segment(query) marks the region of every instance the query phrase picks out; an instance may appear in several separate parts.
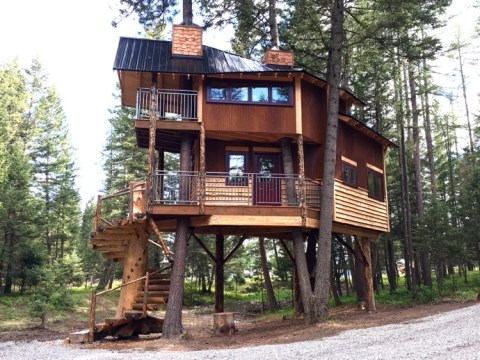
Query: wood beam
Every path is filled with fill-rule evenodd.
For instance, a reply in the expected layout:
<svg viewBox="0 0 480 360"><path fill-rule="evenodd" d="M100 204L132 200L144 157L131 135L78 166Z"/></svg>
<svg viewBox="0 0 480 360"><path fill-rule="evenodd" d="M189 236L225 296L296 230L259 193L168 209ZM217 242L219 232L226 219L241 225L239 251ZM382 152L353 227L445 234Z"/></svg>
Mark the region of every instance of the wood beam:
<svg viewBox="0 0 480 360"><path fill-rule="evenodd" d="M247 236L242 236L242 237L236 245L229 253L225 258L224 261L224 263L228 262L228 261L234 254L247 238Z"/></svg>
<svg viewBox="0 0 480 360"><path fill-rule="evenodd" d="M161 233L156 224L150 216L148 218L148 223L150 228L153 232L159 244L170 262L173 261L173 257L174 255L173 253L166 244L163 239L163 237Z"/></svg>
<svg viewBox="0 0 480 360"><path fill-rule="evenodd" d="M198 243L210 258L215 262L216 262L216 258L206 246L203 242L196 234L192 232L191 234Z"/></svg>
<svg viewBox="0 0 480 360"><path fill-rule="evenodd" d="M371 255L370 246L370 241L368 237L361 237L359 241L360 248L364 259L363 275L365 280L365 300L366 310L370 312L376 311L373 282L372 269Z"/></svg>
<svg viewBox="0 0 480 360"><path fill-rule="evenodd" d="M220 234L216 234L216 252L215 257L216 261L215 272L215 313L220 313L224 312L224 236Z"/></svg>

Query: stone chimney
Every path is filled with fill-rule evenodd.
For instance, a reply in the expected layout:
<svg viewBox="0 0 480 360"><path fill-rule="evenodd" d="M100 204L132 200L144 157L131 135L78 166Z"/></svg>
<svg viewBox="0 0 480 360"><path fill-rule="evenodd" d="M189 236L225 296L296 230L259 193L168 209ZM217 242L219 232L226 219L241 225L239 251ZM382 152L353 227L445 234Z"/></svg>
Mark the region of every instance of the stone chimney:
<svg viewBox="0 0 480 360"><path fill-rule="evenodd" d="M268 65L275 65L288 66L293 67L294 65L294 56L293 52L275 49L268 49L264 55L263 59L263 63L267 64Z"/></svg>
<svg viewBox="0 0 480 360"><path fill-rule="evenodd" d="M172 44L172 55L185 56L192 56L201 57L203 56L202 37L203 32L201 27L194 25L173 25Z"/></svg>

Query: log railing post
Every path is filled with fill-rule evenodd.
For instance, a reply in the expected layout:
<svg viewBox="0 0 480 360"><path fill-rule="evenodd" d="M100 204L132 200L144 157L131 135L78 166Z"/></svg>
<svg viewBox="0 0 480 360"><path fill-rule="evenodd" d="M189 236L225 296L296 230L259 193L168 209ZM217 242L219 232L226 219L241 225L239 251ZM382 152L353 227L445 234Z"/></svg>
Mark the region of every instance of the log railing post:
<svg viewBox="0 0 480 360"><path fill-rule="evenodd" d="M96 300L96 291L92 291L91 302L90 313L89 326L88 341L89 343L93 343L94 339L95 325L95 320Z"/></svg>
<svg viewBox="0 0 480 360"><path fill-rule="evenodd" d="M151 201L154 199L154 179L156 164L155 160L156 136L157 106L158 108L157 99L156 73L152 73L152 82L150 94L149 125L149 138L148 159L148 163L146 189L146 209L148 213Z"/></svg>
<svg viewBox="0 0 480 360"><path fill-rule="evenodd" d="M205 199L206 187L206 176L205 153L205 130L204 125L202 122L200 125L200 169L199 188L200 194L199 198L200 204L200 214L204 214Z"/></svg>
<svg viewBox="0 0 480 360"><path fill-rule="evenodd" d="M134 182L129 182L128 204L128 222L131 223L133 222L133 204L134 198L133 194L134 186Z"/></svg>
<svg viewBox="0 0 480 360"><path fill-rule="evenodd" d="M96 212L94 222L94 230L93 228L94 233L98 231L101 224L102 208L102 196L100 195L98 195L97 199Z"/></svg>
<svg viewBox="0 0 480 360"><path fill-rule="evenodd" d="M303 135L298 133L297 140L298 152L299 174L298 178L299 196L299 203L301 207L302 227L306 228L306 202L305 179L305 175L304 154Z"/></svg>

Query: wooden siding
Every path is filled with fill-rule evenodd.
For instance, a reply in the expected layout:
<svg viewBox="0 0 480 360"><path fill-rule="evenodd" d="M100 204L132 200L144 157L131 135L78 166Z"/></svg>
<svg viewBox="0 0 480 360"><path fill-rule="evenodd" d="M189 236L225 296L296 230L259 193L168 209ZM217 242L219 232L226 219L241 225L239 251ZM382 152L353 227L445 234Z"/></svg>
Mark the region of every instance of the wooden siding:
<svg viewBox="0 0 480 360"><path fill-rule="evenodd" d="M370 164L380 169L384 170L383 161L384 153L383 146L374 140L361 133L351 126L339 120L337 146L337 156L335 177L338 179L342 179L342 162L341 157L343 156L353 161L357 162L357 184L359 188L367 189L367 164Z"/></svg>
<svg viewBox="0 0 480 360"><path fill-rule="evenodd" d="M324 89L305 81L302 81L302 128L304 139L306 141L312 141L320 144L324 142L325 135L326 117L327 111L326 92Z"/></svg>
<svg viewBox="0 0 480 360"><path fill-rule="evenodd" d="M334 221L342 223L383 232L389 232L388 208L386 200L383 202L369 198L367 190L359 188L354 188L344 184L340 180L335 180L335 196Z"/></svg>
<svg viewBox="0 0 480 360"><path fill-rule="evenodd" d="M323 176L323 147L319 145L309 144L305 144L304 148L305 164L305 177L312 179L321 179Z"/></svg>
<svg viewBox="0 0 480 360"><path fill-rule="evenodd" d="M295 106L260 105L205 102L203 108L203 119L206 131L219 131L257 133L272 133L273 130L276 134L290 135L295 134Z"/></svg>

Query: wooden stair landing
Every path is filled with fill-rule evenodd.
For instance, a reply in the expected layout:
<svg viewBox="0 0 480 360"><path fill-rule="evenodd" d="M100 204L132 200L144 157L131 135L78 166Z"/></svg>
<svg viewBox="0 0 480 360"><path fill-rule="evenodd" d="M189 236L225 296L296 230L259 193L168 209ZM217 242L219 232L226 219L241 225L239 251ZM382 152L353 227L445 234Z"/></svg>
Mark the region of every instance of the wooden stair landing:
<svg viewBox="0 0 480 360"><path fill-rule="evenodd" d="M105 323L99 323L95 325L94 337L93 341L97 341L109 336L120 338L130 338L139 335L145 335L155 333L161 333L163 326L163 319L162 319L147 315L146 317L134 318L129 319L119 318L105 319ZM89 330L83 330L69 334L69 343L84 343L88 342L88 338Z"/></svg>
<svg viewBox="0 0 480 360"><path fill-rule="evenodd" d="M107 225L103 225L97 229L93 234L92 232L90 242L94 250L101 252L104 259L111 259L115 262L122 262L125 258L125 253L126 247L129 241L135 239L136 235L136 224L134 224L123 222L117 224Z"/></svg>

